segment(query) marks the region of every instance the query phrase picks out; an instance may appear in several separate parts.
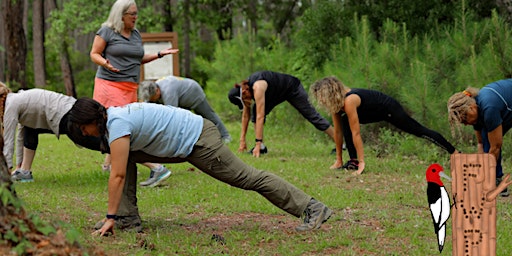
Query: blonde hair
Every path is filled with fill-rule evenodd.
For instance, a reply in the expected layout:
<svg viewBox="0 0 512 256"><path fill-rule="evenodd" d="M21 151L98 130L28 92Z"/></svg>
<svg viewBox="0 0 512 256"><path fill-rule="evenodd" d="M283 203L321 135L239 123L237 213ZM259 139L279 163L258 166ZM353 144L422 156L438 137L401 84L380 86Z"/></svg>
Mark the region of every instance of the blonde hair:
<svg viewBox="0 0 512 256"><path fill-rule="evenodd" d="M316 81L310 88L310 92L318 103L323 108L332 114L337 113L343 108L345 99L345 94L348 92L349 88L343 84L340 80L333 76L330 76Z"/></svg>
<svg viewBox="0 0 512 256"><path fill-rule="evenodd" d="M110 13L107 19L102 25L102 26L106 26L111 28L117 33L121 33L124 28L123 16L132 5L136 5L135 1L133 0L117 0L113 5L111 8Z"/></svg>
<svg viewBox="0 0 512 256"><path fill-rule="evenodd" d="M4 111L5 107L5 102L8 94L12 92L3 82L0 82L0 120L3 124Z"/></svg>
<svg viewBox="0 0 512 256"><path fill-rule="evenodd" d="M452 136L456 137L455 136L458 131L459 135L461 132L461 125L465 118L467 113L471 106L476 104L475 98L479 93L479 89L471 87L469 87L462 92L458 92L452 95L449 99L447 103L448 117L451 129Z"/></svg>

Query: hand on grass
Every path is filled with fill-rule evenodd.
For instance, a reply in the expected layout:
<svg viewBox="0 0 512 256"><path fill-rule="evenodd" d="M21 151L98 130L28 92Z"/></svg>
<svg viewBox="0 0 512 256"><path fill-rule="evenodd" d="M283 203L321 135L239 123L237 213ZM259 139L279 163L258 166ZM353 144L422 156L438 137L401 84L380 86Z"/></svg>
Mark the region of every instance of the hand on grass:
<svg viewBox="0 0 512 256"><path fill-rule="evenodd" d="M262 145L257 143L254 148L252 152L253 156L257 158L259 158L260 154L261 146Z"/></svg>
<svg viewBox="0 0 512 256"><path fill-rule="evenodd" d="M238 152L245 152L247 150L247 146L245 142L240 142L240 143L239 147Z"/></svg>
<svg viewBox="0 0 512 256"><path fill-rule="evenodd" d="M100 229L93 232L92 233L91 235L96 236L104 236L109 234L107 233L111 233L114 234L114 228L115 220L113 219L105 219L107 218L103 219L103 225Z"/></svg>

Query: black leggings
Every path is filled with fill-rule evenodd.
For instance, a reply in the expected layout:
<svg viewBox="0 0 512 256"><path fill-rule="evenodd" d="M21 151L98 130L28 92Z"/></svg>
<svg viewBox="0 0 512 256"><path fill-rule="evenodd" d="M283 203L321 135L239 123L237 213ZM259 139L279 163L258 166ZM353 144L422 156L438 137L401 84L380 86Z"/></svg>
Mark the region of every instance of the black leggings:
<svg viewBox="0 0 512 256"><path fill-rule="evenodd" d="M442 135L435 131L425 127L419 123L407 114L399 103L395 101L388 106L382 108L382 111L378 113L374 112L358 112L359 120L361 124L373 123L381 121L386 121L403 131L421 138L427 139L451 154L455 152L454 146L445 139ZM348 120L347 114L343 114L341 121L342 123L344 140L351 159L357 159L357 153L353 141L352 134Z"/></svg>
<svg viewBox="0 0 512 256"><path fill-rule="evenodd" d="M48 129L34 128L26 127L25 125L24 130L24 147L32 150L36 150L39 142L38 135L46 133L47 134L53 134L53 131ZM100 140L98 137L88 136L84 136L80 141L76 142L76 144L95 151L100 151ZM62 136L62 134L68 134L67 123L68 118L68 114L65 114L61 120L59 124L59 132Z"/></svg>

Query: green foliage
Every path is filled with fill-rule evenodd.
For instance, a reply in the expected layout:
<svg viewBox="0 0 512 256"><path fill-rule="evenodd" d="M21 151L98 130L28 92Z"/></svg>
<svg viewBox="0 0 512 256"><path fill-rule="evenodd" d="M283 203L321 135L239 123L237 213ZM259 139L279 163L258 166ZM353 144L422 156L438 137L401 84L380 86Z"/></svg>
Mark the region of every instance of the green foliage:
<svg viewBox="0 0 512 256"><path fill-rule="evenodd" d="M11 188L8 187L8 184L4 183L0 184L0 199L3 207L12 205L15 209L20 210L23 205L21 200L20 200L12 193Z"/></svg>
<svg viewBox="0 0 512 256"><path fill-rule="evenodd" d="M319 1L319 2L307 10L300 19L302 23L302 27L295 36L296 41L296 52L298 69L303 68L307 70L320 67L328 60L331 60L330 50L331 46L337 43L340 38L348 34L348 25L351 17L343 14L343 1Z"/></svg>

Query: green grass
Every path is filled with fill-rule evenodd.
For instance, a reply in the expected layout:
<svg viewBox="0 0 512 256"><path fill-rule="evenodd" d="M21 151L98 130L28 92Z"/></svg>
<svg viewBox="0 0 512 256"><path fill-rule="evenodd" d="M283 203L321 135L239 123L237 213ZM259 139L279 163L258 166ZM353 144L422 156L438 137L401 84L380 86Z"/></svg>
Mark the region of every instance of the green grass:
<svg viewBox="0 0 512 256"><path fill-rule="evenodd" d="M174 173L160 188L138 188L139 208L146 232L142 238L131 232L117 232L115 237L92 237L90 234L95 223L106 214L108 173L100 171L103 157L100 153L75 147L65 135L59 141L52 135L42 135L33 168L35 183L17 183L16 189L27 210L52 223L64 223L65 229L78 231L80 244L87 246L98 246L111 255L402 255L439 255L426 198L426 184L424 172L429 164L435 161L449 168L449 156L426 141L408 136L393 137L390 144L389 134L384 134L382 146L377 142L365 144L367 168L363 175L356 177L345 171L328 170L336 158L329 153L334 146L323 133L318 132L309 124L290 127L275 126L270 119L265 128L265 142L270 152L257 160L248 154L236 153L248 164L277 174L333 208L334 215L320 230L304 233L296 233L293 228L301 222L275 207L256 193L235 188L213 179L198 170L190 171L188 163L169 165ZM497 255L509 255L512 251L512 198L498 198ZM235 153L238 147L239 122L226 123L235 140L229 146ZM443 255L451 255L451 221L448 227L446 243ZM139 165L139 181L146 180L150 170ZM220 234L225 240L225 245L211 240L212 234ZM137 243L142 239L155 248L149 249ZM252 126L247 140L253 142ZM505 158L505 171L509 166Z"/></svg>

